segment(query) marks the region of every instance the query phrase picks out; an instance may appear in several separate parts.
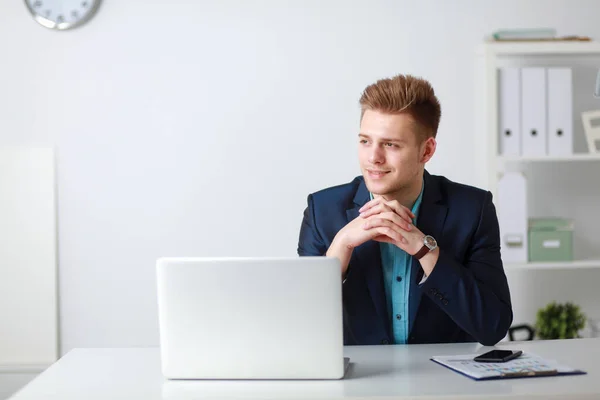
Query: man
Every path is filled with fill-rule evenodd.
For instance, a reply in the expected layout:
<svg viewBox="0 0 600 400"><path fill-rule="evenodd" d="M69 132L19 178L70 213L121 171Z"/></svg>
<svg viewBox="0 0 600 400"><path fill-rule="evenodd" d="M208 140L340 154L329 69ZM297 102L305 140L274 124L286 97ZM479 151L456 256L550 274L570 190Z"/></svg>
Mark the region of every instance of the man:
<svg viewBox="0 0 600 400"><path fill-rule="evenodd" d="M435 153L437 131L441 115L440 105L429 82L412 76L399 75L393 78L380 80L366 88L360 100L362 114L358 139L358 155L362 174L349 183L322 190L308 196L308 203L301 226L298 249L299 256L335 256L341 261L343 285L344 341L347 345L460 342L477 341L484 345L494 345L506 335L513 318L510 294L501 259L498 221L490 192L453 182L443 177L429 174L424 167Z"/></svg>

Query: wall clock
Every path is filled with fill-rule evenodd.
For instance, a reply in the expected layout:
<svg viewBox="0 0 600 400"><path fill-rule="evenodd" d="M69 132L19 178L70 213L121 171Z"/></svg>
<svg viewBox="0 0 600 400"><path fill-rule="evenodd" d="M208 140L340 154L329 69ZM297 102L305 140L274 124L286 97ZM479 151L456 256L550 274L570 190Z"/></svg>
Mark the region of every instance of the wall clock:
<svg viewBox="0 0 600 400"><path fill-rule="evenodd" d="M36 21L48 29L63 30L74 28L88 21L94 15L98 8L101 0L24 0L30 12Z"/></svg>

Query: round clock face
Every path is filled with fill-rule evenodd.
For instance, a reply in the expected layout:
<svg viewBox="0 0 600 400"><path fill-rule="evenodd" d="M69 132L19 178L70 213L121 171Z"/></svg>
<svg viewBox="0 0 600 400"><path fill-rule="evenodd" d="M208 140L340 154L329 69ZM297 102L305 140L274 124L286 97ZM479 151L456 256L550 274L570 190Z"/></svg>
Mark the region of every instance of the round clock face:
<svg viewBox="0 0 600 400"><path fill-rule="evenodd" d="M61 30L73 28L85 22L92 17L99 5L100 0L25 0L29 10L37 22L48 28Z"/></svg>

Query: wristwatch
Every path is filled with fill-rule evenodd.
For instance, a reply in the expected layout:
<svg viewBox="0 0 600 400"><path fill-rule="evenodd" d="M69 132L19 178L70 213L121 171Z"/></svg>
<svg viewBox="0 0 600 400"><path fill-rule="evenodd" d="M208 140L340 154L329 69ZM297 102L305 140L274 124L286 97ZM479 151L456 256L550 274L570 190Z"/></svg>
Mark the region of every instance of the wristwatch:
<svg viewBox="0 0 600 400"><path fill-rule="evenodd" d="M422 257L431 251L435 250L437 247L437 242L432 236L428 235L426 235L423 239L423 247L413 256L418 260L422 258Z"/></svg>

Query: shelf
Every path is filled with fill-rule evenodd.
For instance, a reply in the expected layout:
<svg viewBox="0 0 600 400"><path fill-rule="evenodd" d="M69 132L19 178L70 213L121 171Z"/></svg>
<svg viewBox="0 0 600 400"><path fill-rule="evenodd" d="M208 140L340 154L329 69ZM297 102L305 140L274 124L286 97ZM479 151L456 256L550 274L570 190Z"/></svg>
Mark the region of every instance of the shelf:
<svg viewBox="0 0 600 400"><path fill-rule="evenodd" d="M50 365L43 364L23 365L15 364L17 365L0 365L0 373L17 373L21 374L30 373L35 373L37 374L42 372L47 369Z"/></svg>
<svg viewBox="0 0 600 400"><path fill-rule="evenodd" d="M568 55L600 55L600 42L592 41L587 42L579 41L540 41L538 42L489 42L484 44L480 51L482 53L488 52L489 54L497 56L506 55L559 55L563 54Z"/></svg>
<svg viewBox="0 0 600 400"><path fill-rule="evenodd" d="M600 268L600 259L596 260L583 260L568 262L537 262L515 263L505 263L504 266L506 270L520 270L543 269L581 269Z"/></svg>
<svg viewBox="0 0 600 400"><path fill-rule="evenodd" d="M551 155L543 156L498 156L498 161L506 163L507 162L544 162L548 161L553 162L557 161L566 162L596 161L600 161L600 153L581 153L577 154L568 155L560 156L549 156Z"/></svg>

